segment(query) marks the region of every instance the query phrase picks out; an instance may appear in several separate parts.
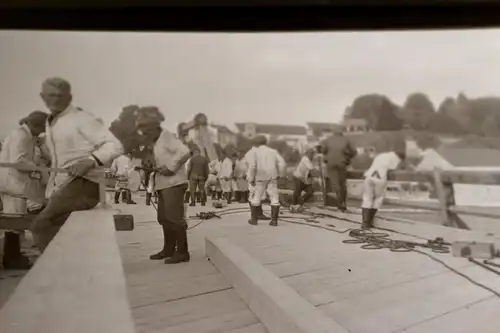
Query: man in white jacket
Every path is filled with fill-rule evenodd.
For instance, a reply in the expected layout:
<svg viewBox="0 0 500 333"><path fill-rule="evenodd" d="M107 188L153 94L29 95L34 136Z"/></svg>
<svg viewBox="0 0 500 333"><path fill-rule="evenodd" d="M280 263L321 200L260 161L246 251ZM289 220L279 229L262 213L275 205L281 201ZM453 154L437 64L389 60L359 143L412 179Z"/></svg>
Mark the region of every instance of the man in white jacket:
<svg viewBox="0 0 500 333"><path fill-rule="evenodd" d="M41 174L36 172L27 172L11 168L0 168L0 196L2 201L4 214L21 214L23 215L28 213L28 199L42 205L44 201L44 187L41 181ZM3 142L3 146L0 155L0 162L5 163L21 163L27 166L35 167L35 147L36 137L45 131L45 124L48 114L39 111L35 111L25 118L20 121L20 126L10 133ZM21 254L21 240L20 233L16 231L6 231L4 243L2 260L4 269L28 269L32 266L28 257Z"/></svg>
<svg viewBox="0 0 500 333"><path fill-rule="evenodd" d="M91 209L99 203L99 179L89 173L90 170L109 164L115 158L123 153L123 146L112 134L100 119L88 112L71 105L72 98L71 87L68 81L60 78L51 78L43 81L41 97L51 114L48 118L46 132L46 143L51 156L51 166L55 168L66 168L70 174L60 173L52 173L48 181L46 195L49 200L47 205L43 210L34 220L31 228L34 235L35 243L42 253L72 212Z"/></svg>
<svg viewBox="0 0 500 333"><path fill-rule="evenodd" d="M225 151L225 156L220 165L220 170L218 175L222 190L224 199L226 200L229 205L232 201L232 189L233 191L232 185L234 169L234 162Z"/></svg>
<svg viewBox="0 0 500 333"><path fill-rule="evenodd" d="M282 156L274 149L267 146L267 140L265 136L255 136L254 140L256 146L251 154L249 154L249 183L255 187L253 194L250 199L251 207L251 217L249 224L256 225L258 220L258 208L261 204L261 198L266 191L269 194L271 203L271 226L277 226L280 205L278 187L278 179L285 176L286 164Z"/></svg>
<svg viewBox="0 0 500 333"><path fill-rule="evenodd" d="M403 162L405 161L406 157L404 141L397 143L393 151L386 152L378 154L374 159L370 168L364 173L364 179L362 201L362 229L368 229L373 227L373 221L378 210L382 205L384 200L386 187L387 187L387 179L388 171L407 166Z"/></svg>
<svg viewBox="0 0 500 333"><path fill-rule="evenodd" d="M115 199L114 197L115 204L119 204L120 193L122 196L122 202L128 204L136 204L132 199L131 192L129 188L129 175L134 169L131 158L128 154L124 154L114 159L112 164L110 170L117 180L115 188Z"/></svg>

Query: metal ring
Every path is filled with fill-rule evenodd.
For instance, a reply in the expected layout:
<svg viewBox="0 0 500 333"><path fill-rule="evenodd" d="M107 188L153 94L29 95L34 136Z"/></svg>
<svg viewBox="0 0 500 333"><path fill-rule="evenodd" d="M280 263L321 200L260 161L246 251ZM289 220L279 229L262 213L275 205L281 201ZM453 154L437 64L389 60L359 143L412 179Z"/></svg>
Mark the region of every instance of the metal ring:
<svg viewBox="0 0 500 333"><path fill-rule="evenodd" d="M371 250L380 249L384 248L384 247L378 244L370 243L368 244L362 245L361 248L364 249Z"/></svg>

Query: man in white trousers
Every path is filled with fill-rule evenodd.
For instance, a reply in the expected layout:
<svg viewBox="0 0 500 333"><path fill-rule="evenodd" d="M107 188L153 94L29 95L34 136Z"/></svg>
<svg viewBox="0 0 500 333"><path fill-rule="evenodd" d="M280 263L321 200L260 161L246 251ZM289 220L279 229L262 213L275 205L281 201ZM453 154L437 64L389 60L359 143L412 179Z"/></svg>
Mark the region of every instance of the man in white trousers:
<svg viewBox="0 0 500 333"><path fill-rule="evenodd" d="M253 185L248 181L249 177L249 170L250 156L254 153L256 146L254 141L251 149L245 154L243 159L245 163L246 172L246 176L248 189L248 200L250 208L252 210L252 206L250 202L250 198L252 197L255 190L255 186ZM263 213L262 204L261 205L257 207L257 210L258 220L270 220L270 218ZM267 198L267 194L268 193L264 192L261 197L261 202L265 200ZM251 223L251 219L249 219L247 223Z"/></svg>
<svg viewBox="0 0 500 333"><path fill-rule="evenodd" d="M362 229L368 229L373 227L373 221L378 210L382 206L385 195L385 192L387 184L387 175L389 170L395 170L402 167L406 157L404 141L396 145L396 147L391 151L378 154L373 161L371 167L364 173L364 181L362 203Z"/></svg>
<svg viewBox="0 0 500 333"><path fill-rule="evenodd" d="M278 226L279 209L280 205L278 187L278 179L285 176L286 164L282 156L274 149L267 146L267 138L264 136L255 136L255 147L253 153L249 154L249 183L255 187L253 193L250 198L251 216L249 223L253 225L257 225L259 216L258 208L261 204L263 194L267 192L269 195L271 203L271 219L270 226Z"/></svg>

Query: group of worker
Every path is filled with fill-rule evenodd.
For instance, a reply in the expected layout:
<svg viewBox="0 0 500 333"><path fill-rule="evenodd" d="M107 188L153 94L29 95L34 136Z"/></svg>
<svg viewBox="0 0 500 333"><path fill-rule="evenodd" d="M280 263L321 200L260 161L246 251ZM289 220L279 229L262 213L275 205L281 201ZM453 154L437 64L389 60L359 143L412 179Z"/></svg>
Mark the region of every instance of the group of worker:
<svg viewBox="0 0 500 333"><path fill-rule="evenodd" d="M11 132L4 141L0 155L0 162L21 164L25 167L0 167L0 192L4 214L35 214L30 229L35 243L41 252L45 250L72 212L92 209L99 204L99 173L91 171L109 165L114 161L113 170L116 175L125 175L127 171L120 167L120 160L130 159L122 143L111 132L98 117L72 104L71 84L66 80L61 78L49 78L42 83L40 95L50 113L35 111L20 121L20 126ZM201 154L199 148L189 149L176 135L162 128L163 116L157 107L140 107L137 113L135 129L140 138L140 144L151 151L150 161L143 160L140 168L145 171L148 192L147 205L154 193L157 198L157 220L162 227L164 242L160 251L150 256L151 260L164 260L167 265L190 261L184 203L185 194L189 187L191 204L195 205L195 194L199 191L202 204L206 204L206 187L219 199L224 198L230 204L234 190L238 201L249 202L251 211L249 223L255 226L259 220L268 219L262 212L262 202L268 195L271 207L270 226L278 226L280 203L278 191L278 179L285 176L286 164L283 158L276 150L269 147L265 136L257 135L253 140L253 147L243 156L223 154L216 160L210 162ZM337 203L341 212L346 210L346 182L347 168L356 151L345 137L340 134L331 137L321 143L317 150L322 154L326 163L328 176L337 190ZM387 170L396 168L404 158L404 151L397 150L379 155L365 175L365 191L363 197L363 222L365 227L369 227L377 209L381 204L385 187ZM6 232L4 244L3 267L17 269L29 269L33 263L20 251L20 231L11 230ZM303 200L308 200L311 194L312 161L315 151L309 149L294 173L296 188L293 202L298 203L300 194L305 189L306 194ZM126 177L119 178L117 190L126 189ZM66 170L64 172L46 172L40 166ZM128 191L124 201L133 202ZM44 133L45 139L38 139Z"/></svg>

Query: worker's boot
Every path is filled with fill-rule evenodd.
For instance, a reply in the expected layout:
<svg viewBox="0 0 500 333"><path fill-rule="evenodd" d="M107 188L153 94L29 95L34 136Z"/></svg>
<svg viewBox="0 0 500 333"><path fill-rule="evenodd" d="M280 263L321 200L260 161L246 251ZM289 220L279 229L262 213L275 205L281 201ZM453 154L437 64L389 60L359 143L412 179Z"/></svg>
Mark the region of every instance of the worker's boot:
<svg viewBox="0 0 500 333"><path fill-rule="evenodd" d="M29 258L21 253L21 244L20 235L16 233L10 232L5 232L3 256L3 269L22 270L27 270L32 267Z"/></svg>
<svg viewBox="0 0 500 333"><path fill-rule="evenodd" d="M127 204L135 204L137 203L133 201L132 198L132 194L130 190L128 190L127 192L126 190L127 196Z"/></svg>
<svg viewBox="0 0 500 333"><path fill-rule="evenodd" d="M190 191L186 191L184 197L184 203L189 203L190 198L191 196Z"/></svg>
<svg viewBox="0 0 500 333"><path fill-rule="evenodd" d="M280 206L271 206L271 220L269 224L271 226L276 226L278 225L279 211Z"/></svg>
<svg viewBox="0 0 500 333"><path fill-rule="evenodd" d="M370 209L369 214L369 219L370 227L374 227L374 222L376 214L378 210L379 209Z"/></svg>
<svg viewBox="0 0 500 333"><path fill-rule="evenodd" d="M191 201L190 202L189 206L194 207L196 204L196 193L192 192L193 193L187 193L190 194Z"/></svg>
<svg viewBox="0 0 500 333"><path fill-rule="evenodd" d="M242 192L238 191L234 191L234 200L235 202L239 202L240 200L240 193Z"/></svg>
<svg viewBox="0 0 500 333"><path fill-rule="evenodd" d="M217 191L217 200L221 200L222 198L222 191Z"/></svg>
<svg viewBox="0 0 500 333"><path fill-rule="evenodd" d="M151 261L152 260L163 260L165 259L173 256L175 252L176 244L176 240L175 233L171 230L163 226L164 241L164 245L162 250L159 252L150 256Z"/></svg>
<svg viewBox="0 0 500 333"><path fill-rule="evenodd" d="M152 194L150 193L146 193L146 205L149 206L151 205L151 200Z"/></svg>
<svg viewBox="0 0 500 333"><path fill-rule="evenodd" d="M122 203L126 203L127 199L127 192L125 190L121 190L121 197Z"/></svg>
<svg viewBox="0 0 500 333"><path fill-rule="evenodd" d="M212 195L210 196L212 196L212 200L217 200L217 192L216 191L212 191Z"/></svg>
<svg viewBox="0 0 500 333"><path fill-rule="evenodd" d="M366 208L362 208L362 229L371 229L370 220L371 209Z"/></svg>
<svg viewBox="0 0 500 333"><path fill-rule="evenodd" d="M119 204L120 194L120 192L118 191L116 191L114 197L114 202L115 204Z"/></svg>
<svg viewBox="0 0 500 333"><path fill-rule="evenodd" d="M176 237L177 247L174 255L165 259L165 264L175 264L185 262L190 262L190 255L188 249L187 230L183 229L183 230L176 231L175 235Z"/></svg>
<svg viewBox="0 0 500 333"><path fill-rule="evenodd" d="M196 196L196 201L197 203L201 203L201 196L200 192L196 192L195 198Z"/></svg>
<svg viewBox="0 0 500 333"><path fill-rule="evenodd" d="M264 215L262 205L261 205L257 207L258 211L257 209L258 215L258 220L270 220L270 218L268 216Z"/></svg>
<svg viewBox="0 0 500 333"><path fill-rule="evenodd" d="M248 221L249 224L253 225L257 225L258 223L258 207L256 207L250 204L250 210L251 216L249 220Z"/></svg>
<svg viewBox="0 0 500 333"><path fill-rule="evenodd" d="M201 195L201 206L205 206L207 201L207 196L206 192L203 192L199 195Z"/></svg>
<svg viewBox="0 0 500 333"><path fill-rule="evenodd" d="M227 203L230 204L232 203L232 192L227 192Z"/></svg>
<svg viewBox="0 0 500 333"><path fill-rule="evenodd" d="M240 194L240 198L239 203L246 203L248 200L247 196L247 192L243 191L241 191Z"/></svg>

